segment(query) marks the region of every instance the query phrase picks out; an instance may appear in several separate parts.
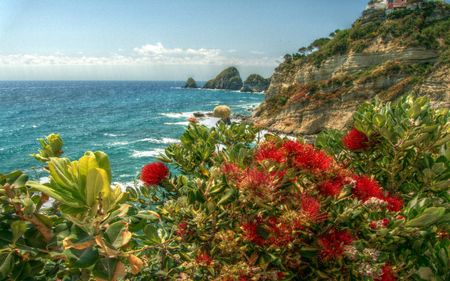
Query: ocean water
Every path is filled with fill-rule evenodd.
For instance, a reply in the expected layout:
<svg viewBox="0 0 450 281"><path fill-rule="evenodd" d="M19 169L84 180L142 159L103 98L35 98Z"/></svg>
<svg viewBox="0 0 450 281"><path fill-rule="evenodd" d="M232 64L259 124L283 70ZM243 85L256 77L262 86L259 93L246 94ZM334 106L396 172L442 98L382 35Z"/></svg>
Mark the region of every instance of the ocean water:
<svg viewBox="0 0 450 281"><path fill-rule="evenodd" d="M33 178L42 176L41 165L29 155L37 151L39 147L37 139L52 133L61 133L65 143L64 150L66 158L77 159L87 150L108 152L112 166L114 182L131 182L142 166L151 161L169 144L177 142L178 137L184 132L187 124L186 119L197 111L205 112L210 111L218 104L228 104L234 113L250 115L250 109L258 105L264 98L262 94L243 93L217 90L182 89L183 82L156 82L68 81L0 82L0 173L4 173L17 169L26 170Z"/></svg>

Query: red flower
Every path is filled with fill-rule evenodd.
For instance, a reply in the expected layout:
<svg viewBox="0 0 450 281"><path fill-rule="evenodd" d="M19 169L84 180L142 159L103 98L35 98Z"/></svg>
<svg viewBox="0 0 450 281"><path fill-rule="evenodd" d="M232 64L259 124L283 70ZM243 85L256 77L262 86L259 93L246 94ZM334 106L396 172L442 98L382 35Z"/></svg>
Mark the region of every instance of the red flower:
<svg viewBox="0 0 450 281"><path fill-rule="evenodd" d="M283 280L286 276L287 275L283 272L278 272L277 275L278 280Z"/></svg>
<svg viewBox="0 0 450 281"><path fill-rule="evenodd" d="M378 227L378 223L376 221L372 221L369 223L369 227L372 229L377 229Z"/></svg>
<svg viewBox="0 0 450 281"><path fill-rule="evenodd" d="M260 225L260 221L258 220L255 222L249 222L242 225L241 227L244 232L244 239L255 244L260 246L264 245L265 241L265 240L258 232L258 228Z"/></svg>
<svg viewBox="0 0 450 281"><path fill-rule="evenodd" d="M270 142L266 142L266 143L261 144L256 151L255 155L255 159L257 162L261 162L265 160L269 160L280 163L285 162L285 154L283 150L278 148L275 144Z"/></svg>
<svg viewBox="0 0 450 281"><path fill-rule="evenodd" d="M265 171L261 171L255 168L251 168L253 169L248 169L244 172L238 185L240 189L245 189L250 190L256 194L256 195L265 197L271 195L276 189L279 185L280 181L284 175L285 172L281 171L282 172L272 172L270 173Z"/></svg>
<svg viewBox="0 0 450 281"><path fill-rule="evenodd" d="M337 177L337 178L325 182L320 185L319 184L319 189L322 194L335 197L338 196L341 192L346 181L341 177Z"/></svg>
<svg viewBox="0 0 450 281"><path fill-rule="evenodd" d="M384 198L384 200L388 203L387 208L389 211L396 212L402 210L403 206L403 201L400 197L394 196L389 196Z"/></svg>
<svg viewBox="0 0 450 281"><path fill-rule="evenodd" d="M310 220L315 220L319 217L320 213L320 202L316 199L310 196L306 195L303 195L301 199L302 209L302 213Z"/></svg>
<svg viewBox="0 0 450 281"><path fill-rule="evenodd" d="M369 147L369 141L367 136L366 135L355 128L354 128L348 132L343 138L342 141L345 147L350 150L360 150Z"/></svg>
<svg viewBox="0 0 450 281"><path fill-rule="evenodd" d="M381 223L383 227L387 227L389 225L390 221L388 218L385 218L381 220Z"/></svg>
<svg viewBox="0 0 450 281"><path fill-rule="evenodd" d="M157 185L161 183L164 179L168 177L169 173L169 170L163 163L157 162L149 164L148 164L144 166L141 172L141 179L145 184L149 186L152 185Z"/></svg>
<svg viewBox="0 0 450 281"><path fill-rule="evenodd" d="M238 180L242 173L241 169L236 165L233 163L224 163L221 168L222 172L230 179L234 180Z"/></svg>
<svg viewBox="0 0 450 281"><path fill-rule="evenodd" d="M385 264L382 268L382 274L378 279L377 277L376 281L394 281L398 280L396 279L392 268L389 264Z"/></svg>
<svg viewBox="0 0 450 281"><path fill-rule="evenodd" d="M213 261L211 257L205 252L202 252L198 254L196 258L196 262L200 265L205 266L209 266L213 264Z"/></svg>
<svg viewBox="0 0 450 281"><path fill-rule="evenodd" d="M286 151L288 155L294 155L294 156L300 151L301 151L304 145L298 142L290 140L288 140L283 143L282 148Z"/></svg>
<svg viewBox="0 0 450 281"><path fill-rule="evenodd" d="M299 168L303 169L307 169L315 171L325 171L331 167L332 159L327 154L322 151L316 149L311 145L301 145L295 152L294 164Z"/></svg>
<svg viewBox="0 0 450 281"><path fill-rule="evenodd" d="M194 123L194 124L199 122L197 118L195 117L189 117L187 120L188 122L193 123Z"/></svg>
<svg viewBox="0 0 450 281"><path fill-rule="evenodd" d="M177 235L182 237L182 236L186 235L188 227L188 224L185 222L181 222L183 223L179 223L177 227L178 227L176 231L176 233Z"/></svg>
<svg viewBox="0 0 450 281"><path fill-rule="evenodd" d="M356 184L353 190L353 194L359 199L363 201L365 201L373 197L380 199L384 199L383 194L382 188L379 185L377 181L366 176L357 176L356 178L355 176Z"/></svg>
<svg viewBox="0 0 450 281"><path fill-rule="evenodd" d="M328 260L340 257L343 254L345 246L349 245L353 242L353 238L350 232L346 230L342 231L337 231L333 228L329 233L319 239L319 243L322 247L320 254L323 260Z"/></svg>
<svg viewBox="0 0 450 281"><path fill-rule="evenodd" d="M260 246L267 245L273 245L281 247L286 245L295 239L292 234L294 228L284 223L279 223L275 217L272 217L265 220L261 218L256 218L254 222L249 222L242 225L241 228L244 232L244 239L250 242Z"/></svg>

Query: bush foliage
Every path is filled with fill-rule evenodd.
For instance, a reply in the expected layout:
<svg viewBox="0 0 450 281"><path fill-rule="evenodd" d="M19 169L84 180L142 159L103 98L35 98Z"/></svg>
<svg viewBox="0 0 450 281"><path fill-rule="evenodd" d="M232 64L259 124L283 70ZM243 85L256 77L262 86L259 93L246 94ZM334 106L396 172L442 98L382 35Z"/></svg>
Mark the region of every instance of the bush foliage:
<svg viewBox="0 0 450 281"><path fill-rule="evenodd" d="M408 97L394 104L369 103L361 106L354 116L354 128L348 132L328 131L318 136L315 145L307 144L300 140L269 134L263 135L245 124L220 125L210 129L192 122L177 144L169 146L160 160L172 167L172 176L161 162L145 166L137 184L124 190L113 185L109 157L102 152L88 152L78 160L73 161L62 157L62 139L57 135L52 135L40 141L42 149L34 157L42 163L49 176L49 183L36 182L20 171L0 175L0 280L311 280L449 280L449 232L450 130L448 109L433 109L425 98Z"/></svg>

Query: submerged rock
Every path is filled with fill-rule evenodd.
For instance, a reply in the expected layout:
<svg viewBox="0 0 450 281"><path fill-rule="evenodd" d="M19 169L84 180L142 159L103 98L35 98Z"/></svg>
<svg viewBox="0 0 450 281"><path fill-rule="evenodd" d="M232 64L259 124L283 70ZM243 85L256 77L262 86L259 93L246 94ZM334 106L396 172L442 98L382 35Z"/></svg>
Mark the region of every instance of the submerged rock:
<svg viewBox="0 0 450 281"><path fill-rule="evenodd" d="M262 92L267 90L269 86L270 82L270 78L267 79L257 74L251 74L245 81L242 88L241 87L241 92Z"/></svg>
<svg viewBox="0 0 450 281"><path fill-rule="evenodd" d="M198 88L195 80L191 77L186 81L184 88Z"/></svg>
<svg viewBox="0 0 450 281"><path fill-rule="evenodd" d="M205 84L203 88L208 89L218 89L235 90L239 90L243 87L243 83L238 70L234 67L229 67L216 76L214 79L210 80Z"/></svg>
<svg viewBox="0 0 450 281"><path fill-rule="evenodd" d="M206 117L206 114L201 112L194 112L193 115L194 117L198 118L202 117Z"/></svg>

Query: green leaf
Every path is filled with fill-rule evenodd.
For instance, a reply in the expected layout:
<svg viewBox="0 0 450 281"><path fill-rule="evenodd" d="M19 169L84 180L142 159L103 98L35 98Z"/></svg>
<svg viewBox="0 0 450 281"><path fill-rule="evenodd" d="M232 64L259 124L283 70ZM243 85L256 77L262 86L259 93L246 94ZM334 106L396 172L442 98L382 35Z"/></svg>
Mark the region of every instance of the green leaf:
<svg viewBox="0 0 450 281"><path fill-rule="evenodd" d="M225 190L225 194L222 197L217 204L218 206L229 203L233 198L236 192L233 188L232 188Z"/></svg>
<svg viewBox="0 0 450 281"><path fill-rule="evenodd" d="M444 216L446 209L443 207L430 207L425 210L422 214L415 218L407 222L406 225L408 227L426 227L434 224L440 220L440 218Z"/></svg>
<svg viewBox="0 0 450 281"><path fill-rule="evenodd" d="M97 199L101 191L107 194L102 194L102 199L107 199L109 195L110 188L108 179L107 174L104 170L99 168L96 168L89 171L86 182L86 202L88 206L94 206L98 201Z"/></svg>
<svg viewBox="0 0 450 281"><path fill-rule="evenodd" d="M109 226L105 232L106 237L108 242L115 248L119 248L125 245L130 241L132 236L131 232L128 231L128 224L125 222L120 221L114 223Z"/></svg>
<svg viewBox="0 0 450 281"><path fill-rule="evenodd" d="M117 259L106 258L102 258L96 263L94 268L93 271L93 275L98 278L100 278L106 280L112 280L114 276L115 270L118 263Z"/></svg>
<svg viewBox="0 0 450 281"><path fill-rule="evenodd" d="M26 222L18 220L11 223L11 228L13 236L12 242L14 245L16 241L25 233L27 229L27 225Z"/></svg>
<svg viewBox="0 0 450 281"><path fill-rule="evenodd" d="M73 266L77 268L87 268L95 264L99 257L99 253L98 250L92 247L90 247L80 250L79 250L72 248L64 251L65 255L70 258L73 262Z"/></svg>
<svg viewBox="0 0 450 281"><path fill-rule="evenodd" d="M28 181L26 185L37 191L39 191L49 196L62 203L71 207L77 208L81 208L85 206L79 202L79 201L72 197L70 193L63 190L58 189L58 190L47 184L44 185L40 183L32 181Z"/></svg>
<svg viewBox="0 0 450 281"><path fill-rule="evenodd" d="M1 256L0 259L1 263L0 268L0 280L2 280L6 279L11 271L13 270L15 261L14 256L12 253L9 253L3 260Z"/></svg>
<svg viewBox="0 0 450 281"><path fill-rule="evenodd" d="M150 243L151 244L157 244L161 243L161 240L158 234L158 230L155 226L151 225L147 225L144 229L144 233L147 239L146 241Z"/></svg>
<svg viewBox="0 0 450 281"><path fill-rule="evenodd" d="M107 154L101 151L95 151L94 154L96 158L99 168L103 169L107 173L108 179L108 180L110 183L112 178L111 173L111 169L109 160Z"/></svg>
<svg viewBox="0 0 450 281"><path fill-rule="evenodd" d="M17 188L25 187L26 183L28 180L28 176L24 174L21 175L14 181L13 185Z"/></svg>
<svg viewBox="0 0 450 281"><path fill-rule="evenodd" d="M432 269L428 267L420 267L418 271L418 273L421 279L426 280L434 280L434 275Z"/></svg>

